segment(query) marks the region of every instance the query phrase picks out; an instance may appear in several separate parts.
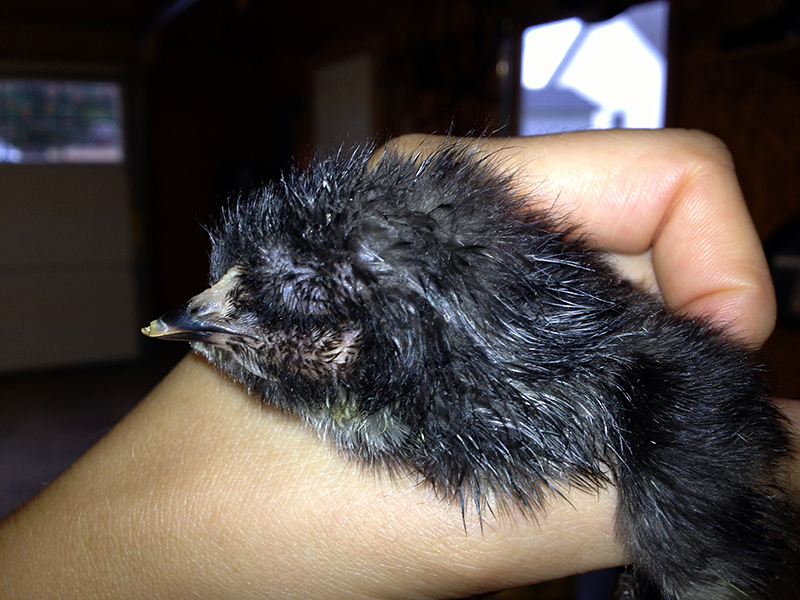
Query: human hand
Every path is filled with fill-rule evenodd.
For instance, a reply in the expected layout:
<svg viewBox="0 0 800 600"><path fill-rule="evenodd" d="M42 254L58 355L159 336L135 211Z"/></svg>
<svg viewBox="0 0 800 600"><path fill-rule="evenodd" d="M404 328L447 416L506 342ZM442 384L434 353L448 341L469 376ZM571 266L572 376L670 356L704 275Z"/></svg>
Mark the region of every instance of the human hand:
<svg viewBox="0 0 800 600"><path fill-rule="evenodd" d="M456 597L623 563L624 556L614 537L614 490L593 494L567 490L567 501L555 497L537 521L498 515L481 525L469 511L463 521L459 507L438 501L428 489L404 478L395 482L347 463L292 418L260 405L196 356L186 359L140 406L54 484L0 527L0 592L9 597L231 597ZM752 346L761 344L771 331L775 310L767 268L735 178L728 153L716 139L698 133L678 131L610 131L479 142L484 150L495 150L503 168L516 170L521 185L583 227L593 243L606 250L639 257L671 308L727 325ZM408 136L392 142L411 149L434 138Z"/></svg>
<svg viewBox="0 0 800 600"><path fill-rule="evenodd" d="M719 139L699 131L675 130L611 130L577 132L525 138L489 138L475 141L479 154L490 154L501 169L516 173L518 183L543 209L551 209L585 235L589 244L617 256L625 276L661 293L667 306L679 313L709 319L713 324L728 326L731 332L752 347L760 347L773 331L776 312L774 292L763 251L739 187L730 153ZM433 150L446 138L413 134L395 139L389 144L406 152Z"/></svg>

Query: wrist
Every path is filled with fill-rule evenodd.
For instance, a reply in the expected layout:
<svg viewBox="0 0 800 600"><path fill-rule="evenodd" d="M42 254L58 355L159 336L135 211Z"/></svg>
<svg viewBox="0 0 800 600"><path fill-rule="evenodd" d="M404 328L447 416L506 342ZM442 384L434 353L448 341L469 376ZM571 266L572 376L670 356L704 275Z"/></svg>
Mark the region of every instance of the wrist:
<svg viewBox="0 0 800 600"><path fill-rule="evenodd" d="M11 586L5 595L31 595L31 585L38 585L36 597L150 597L189 596L220 598L264 597L265 590L281 597L320 595L351 597L415 592L422 595L460 595L523 584L620 563L623 557L613 535L614 498L610 490L591 495L571 490L568 501L557 499L535 520L516 515L487 516L482 528L476 514L468 510L464 521L458 506L438 500L428 488L409 477L394 481L345 461L295 419L260 404L196 356L185 359L161 385L94 448L36 499L0 527L0 562Z"/></svg>

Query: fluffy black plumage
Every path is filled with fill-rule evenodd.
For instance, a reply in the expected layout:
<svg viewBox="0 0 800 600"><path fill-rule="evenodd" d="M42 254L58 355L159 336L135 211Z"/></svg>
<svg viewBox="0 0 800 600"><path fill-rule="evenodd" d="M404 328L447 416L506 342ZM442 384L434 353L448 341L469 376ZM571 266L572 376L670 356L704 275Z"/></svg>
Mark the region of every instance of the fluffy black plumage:
<svg viewBox="0 0 800 600"><path fill-rule="evenodd" d="M144 329L150 336L191 340L194 348L264 401L299 415L348 456L375 467L419 474L442 496L485 507L514 507L533 514L563 485L594 489L614 483L619 488L617 531L633 561L635 581L622 596L690 600L767 598L769 585L796 542L790 501L779 485L790 442L778 412L765 398L750 354L717 329L670 313L656 298L618 278L602 254L583 246L560 221L551 219L516 192L510 179L454 141L426 158L387 153L371 164L369 151L318 160L308 172L288 174L283 181L237 201L212 234L211 288Z"/></svg>

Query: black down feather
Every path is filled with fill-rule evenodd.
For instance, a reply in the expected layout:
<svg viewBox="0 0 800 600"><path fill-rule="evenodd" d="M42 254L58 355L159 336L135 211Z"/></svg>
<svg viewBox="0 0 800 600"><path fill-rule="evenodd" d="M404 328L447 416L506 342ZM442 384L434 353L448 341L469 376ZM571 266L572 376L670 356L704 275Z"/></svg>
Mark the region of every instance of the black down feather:
<svg viewBox="0 0 800 600"><path fill-rule="evenodd" d="M379 469L418 474L441 496L485 510L517 509L534 515L553 493L569 485L591 490L612 484L618 487L617 533L634 564L622 597L679 600L770 598L770 586L793 553L797 538L790 497L780 488L790 443L778 410L765 398L754 358L723 330L670 313L657 297L639 290L615 274L604 254L586 247L568 226L516 191L511 176L497 171L464 144L452 142L425 157L386 153L375 159L368 148L349 156L319 157L308 172L290 172L283 180L236 201L212 233L211 288L145 329L150 336L191 340L193 347L264 401L299 415L347 456Z"/></svg>

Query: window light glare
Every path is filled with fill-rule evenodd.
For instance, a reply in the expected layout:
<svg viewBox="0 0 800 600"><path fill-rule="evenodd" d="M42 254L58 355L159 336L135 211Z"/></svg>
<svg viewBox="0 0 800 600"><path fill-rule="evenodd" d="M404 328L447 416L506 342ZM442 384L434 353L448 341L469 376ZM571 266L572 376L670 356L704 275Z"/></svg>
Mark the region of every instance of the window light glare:
<svg viewBox="0 0 800 600"><path fill-rule="evenodd" d="M563 73L559 83L564 87L578 90L582 94L601 104L606 112L625 111L627 127L654 127L663 122L664 84L666 77L666 67L664 59L637 32L626 18L619 17L591 31L574 59Z"/></svg>
<svg viewBox="0 0 800 600"><path fill-rule="evenodd" d="M529 89L542 89L547 85L567 52L581 31L584 22L576 17L526 29L523 36L522 61L522 85Z"/></svg>
<svg viewBox="0 0 800 600"><path fill-rule="evenodd" d="M667 68L668 23L670 6L668 0L658 0L633 6L605 21L588 23L576 18L528 28L522 32L522 45L518 132L521 136L587 129L617 127L651 128L664 126Z"/></svg>

